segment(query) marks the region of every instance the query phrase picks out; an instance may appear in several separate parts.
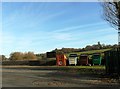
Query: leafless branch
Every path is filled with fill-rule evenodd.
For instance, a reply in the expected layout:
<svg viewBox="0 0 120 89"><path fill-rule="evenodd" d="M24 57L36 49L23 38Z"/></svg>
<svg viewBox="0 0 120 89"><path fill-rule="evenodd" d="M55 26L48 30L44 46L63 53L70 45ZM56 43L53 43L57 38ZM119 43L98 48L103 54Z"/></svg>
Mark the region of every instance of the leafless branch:
<svg viewBox="0 0 120 89"><path fill-rule="evenodd" d="M120 3L118 2L117 1L118 0L113 0L111 1L115 1L116 2L107 2L111 0L105 0L103 0L106 1L102 3L103 11L104 15L103 13L104 16L103 16L105 20L109 22L113 28L114 26L115 30L117 27L117 30L120 30L119 27L120 29Z"/></svg>

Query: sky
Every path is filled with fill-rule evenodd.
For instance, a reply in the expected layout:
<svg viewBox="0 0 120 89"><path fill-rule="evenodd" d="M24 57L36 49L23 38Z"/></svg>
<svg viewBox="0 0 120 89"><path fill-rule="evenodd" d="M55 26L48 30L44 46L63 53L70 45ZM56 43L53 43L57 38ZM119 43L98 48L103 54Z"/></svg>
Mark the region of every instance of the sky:
<svg viewBox="0 0 120 89"><path fill-rule="evenodd" d="M97 44L98 40L101 44L117 44L118 39L117 35L117 31L109 25L109 23L104 20L103 21L103 16L102 7L99 2L3 2L2 5L2 33L0 34L2 37L2 44L0 44L2 48L2 54L7 55L8 55L12 52L26 52L31 51L35 53L43 53L48 52L55 49L56 48L81 48L87 46L85 45L90 45Z"/></svg>

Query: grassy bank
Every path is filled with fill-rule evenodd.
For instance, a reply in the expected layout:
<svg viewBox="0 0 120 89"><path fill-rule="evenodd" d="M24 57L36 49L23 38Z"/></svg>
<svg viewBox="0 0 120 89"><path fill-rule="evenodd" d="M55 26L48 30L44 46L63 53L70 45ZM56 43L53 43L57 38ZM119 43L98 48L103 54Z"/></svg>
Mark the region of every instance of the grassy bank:
<svg viewBox="0 0 120 89"><path fill-rule="evenodd" d="M101 53L112 49L101 49L99 50L93 50L81 52L74 52L72 53L77 53L78 55L81 54L87 53L88 54L97 53Z"/></svg>
<svg viewBox="0 0 120 89"><path fill-rule="evenodd" d="M92 74L97 75L106 73L105 72L105 66L67 66L65 67L60 67L60 71L62 71L72 73L85 74Z"/></svg>
<svg viewBox="0 0 120 89"><path fill-rule="evenodd" d="M97 75L98 74L105 73L105 66L2 66L3 68L8 69L23 69L38 70L55 70L65 72L71 73L86 74L96 74Z"/></svg>

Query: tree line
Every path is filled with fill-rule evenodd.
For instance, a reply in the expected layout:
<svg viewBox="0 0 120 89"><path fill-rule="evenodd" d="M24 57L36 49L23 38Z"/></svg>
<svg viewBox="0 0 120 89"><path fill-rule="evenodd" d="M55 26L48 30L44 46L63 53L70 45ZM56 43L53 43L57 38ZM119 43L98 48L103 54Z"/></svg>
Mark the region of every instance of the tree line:
<svg viewBox="0 0 120 89"><path fill-rule="evenodd" d="M116 44L112 45L108 45L102 44L99 42L97 44L89 45L85 46L87 47L79 48L65 48L57 49L57 48L51 51L52 52L59 52L60 51L65 53L78 52L82 52L86 51L95 50L106 49L118 47L118 45Z"/></svg>
<svg viewBox="0 0 120 89"><path fill-rule="evenodd" d="M118 45L116 44L112 45L108 45L102 44L99 42L97 44L89 45L85 46L87 47L81 48L65 48L57 49L57 48L49 52L61 52L66 53L77 52L81 52L93 50L108 49L118 47ZM5 55L1 55L2 58L0 59L5 60L36 60L45 59L46 57L46 53L34 54L34 52L23 52L25 53L19 52L13 52L11 53L9 58L6 58Z"/></svg>
<svg viewBox="0 0 120 89"><path fill-rule="evenodd" d="M25 53L19 52L13 52L11 53L9 58L6 58L5 55L1 55L2 58L0 59L5 60L36 60L37 58L37 56L33 53L35 52L23 52Z"/></svg>

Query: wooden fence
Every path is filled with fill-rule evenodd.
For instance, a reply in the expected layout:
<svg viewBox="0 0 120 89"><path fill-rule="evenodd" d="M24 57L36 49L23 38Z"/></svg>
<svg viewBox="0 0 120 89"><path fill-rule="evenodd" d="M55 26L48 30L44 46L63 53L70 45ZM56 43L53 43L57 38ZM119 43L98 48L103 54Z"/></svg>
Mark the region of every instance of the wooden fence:
<svg viewBox="0 0 120 89"><path fill-rule="evenodd" d="M116 74L120 75L120 47L118 48L116 48L112 50L105 52L105 56L106 64L105 62L106 69L106 73L109 74Z"/></svg>

